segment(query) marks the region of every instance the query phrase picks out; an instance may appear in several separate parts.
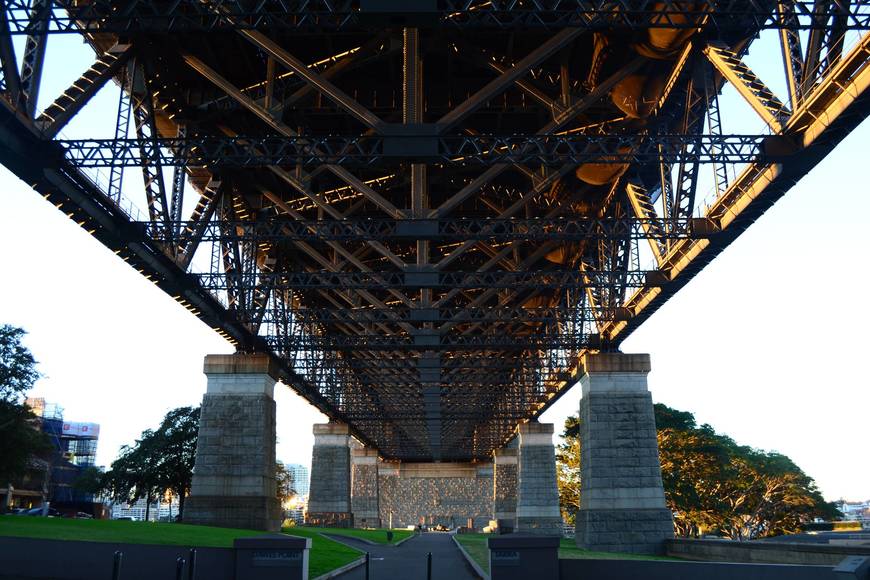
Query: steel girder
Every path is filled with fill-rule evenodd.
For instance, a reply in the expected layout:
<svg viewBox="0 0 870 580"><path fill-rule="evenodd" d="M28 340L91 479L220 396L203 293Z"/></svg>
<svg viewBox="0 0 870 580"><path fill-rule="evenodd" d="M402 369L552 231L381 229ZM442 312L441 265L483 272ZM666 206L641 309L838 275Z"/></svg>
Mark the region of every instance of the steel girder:
<svg viewBox="0 0 870 580"><path fill-rule="evenodd" d="M454 29L557 29L575 27L593 29L695 28L702 22L718 30L745 27L753 29L778 28L806 29L820 24L813 22L814 4L811 0L788 2L795 7L772 11L769 2L754 0L718 0L709 2L608 0L604 1L562 0L556 2L539 0L486 2L469 2L465 0L420 0L406 6L406 12L396 12L392 4L369 0L310 1L306 0L247 3L236 0L131 1L120 3L113 0L55 0L58 9L50 21L51 31L74 33L83 31L125 33L205 32L214 30L251 29L318 31L370 30L385 26L444 27ZM846 5L842 15L846 27L867 29L870 25L870 14L861 3L827 3L821 13L831 15L840 13L838 4ZM13 33L28 34L30 25L27 0L5 0L11 14L10 23ZM796 14L795 22L783 21L779 14Z"/></svg>
<svg viewBox="0 0 870 580"><path fill-rule="evenodd" d="M75 166L85 168L125 166L139 167L143 157L155 159L163 166L193 165L220 168L235 168L297 165L310 166L328 165L387 167L391 164L409 162L459 165L542 164L547 166L576 165L587 163L624 164L628 163L647 164L659 162L676 163L688 162L737 164L763 160L776 162L793 152L794 146L784 137L758 135L699 135L659 134L640 139L635 135L519 135L501 136L485 135L437 137L424 135L380 136L337 136L251 137L143 139L57 140L60 150Z"/></svg>
<svg viewBox="0 0 870 580"><path fill-rule="evenodd" d="M269 351L281 366L283 380L385 457L416 460L481 459L512 436L517 423L537 416L573 383L579 354L591 350L612 349L867 116L870 52L867 35L849 48L844 31L868 28L867 3L805 2L694 3L656 2L656 13L635 2L566 2L543 9L535 2L455 6L441 1L396 29L368 11L374 3L282 4L281 24L268 1L246 14L238 2L54 2L52 12L20 2L1 2L0 161L242 351ZM27 32L36 58L53 32L95 30L96 63L40 116L23 90L10 36ZM122 87L115 135L59 140L53 137L112 78ZM789 95L781 99L744 62L751 37L763 28L778 28ZM717 96L727 82L769 128L764 134L728 134ZM146 169L139 202L148 204L147 217L130 210L124 171ZM713 166L711 203L700 204L701 170ZM163 30L208 31L219 28L236 34L149 36ZM111 167L110 187L100 188L96 167ZM171 188L162 184L163 167L175 167ZM26 90L38 89L39 75L27 74ZM488 26L485 40L463 31ZM642 98L630 101L640 78ZM128 136L131 116L138 135Z"/></svg>

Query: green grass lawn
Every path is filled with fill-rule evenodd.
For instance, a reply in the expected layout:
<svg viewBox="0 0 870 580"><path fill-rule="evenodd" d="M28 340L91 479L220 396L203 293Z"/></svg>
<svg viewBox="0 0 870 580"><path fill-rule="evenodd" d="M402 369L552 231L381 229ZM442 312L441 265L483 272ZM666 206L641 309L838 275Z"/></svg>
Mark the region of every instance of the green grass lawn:
<svg viewBox="0 0 870 580"><path fill-rule="evenodd" d="M577 547L572 538L562 538L560 544L559 557L565 559L586 559L590 558L601 559L617 559L648 560L652 559L665 560L671 560L672 558L631 554L589 551ZM484 571L489 572L489 554L487 544L487 539L493 536L486 534L457 534L456 538L473 559L479 564Z"/></svg>
<svg viewBox="0 0 870 580"><path fill-rule="evenodd" d="M231 547L235 538L262 535L261 531L222 528L171 523L159 523L101 520L84 520L14 516L0 516L0 535L49 539L172 545L195 547ZM286 533L313 539L309 560L309 576L313 578L351 562L363 555L359 551L320 535L318 528L285 528Z"/></svg>
<svg viewBox="0 0 870 580"><path fill-rule="evenodd" d="M390 530L394 533L392 542L388 542L387 537L387 529L364 529L342 528L297 528L286 528L285 532L293 534L296 529L313 529L330 534L347 536L370 541L382 544L394 544L401 541L406 538L411 536L414 532L407 530Z"/></svg>

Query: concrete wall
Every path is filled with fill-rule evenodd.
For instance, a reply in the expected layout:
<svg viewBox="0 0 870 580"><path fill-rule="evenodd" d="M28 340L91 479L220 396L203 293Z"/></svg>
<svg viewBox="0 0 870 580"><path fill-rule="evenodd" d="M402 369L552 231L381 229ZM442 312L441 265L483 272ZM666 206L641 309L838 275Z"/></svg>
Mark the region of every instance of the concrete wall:
<svg viewBox="0 0 870 580"><path fill-rule="evenodd" d="M0 537L0 579L29 580L33 579L70 580L110 580L112 576L114 551L123 551L121 580L147 580L175 578L176 560L180 557L188 559L189 548L181 546L140 545L116 543L66 541L8 537ZM213 580L233 580L235 576L235 559L234 550L229 548L197 548L197 578Z"/></svg>
<svg viewBox="0 0 870 580"><path fill-rule="evenodd" d="M580 560L560 559L560 580L579 580L596 579L619 580L810 580L839 580L843 577L835 575L831 566L795 566L752 564L677 562L642 560Z"/></svg>
<svg viewBox="0 0 870 580"><path fill-rule="evenodd" d="M379 468L378 483L380 495L380 521L384 526L402 527L423 523L428 525L463 526L472 518L474 527L479 529L485 527L492 518L493 469L491 464L449 463L381 463Z"/></svg>
<svg viewBox="0 0 870 580"><path fill-rule="evenodd" d="M666 542L666 555L693 560L732 562L748 562L816 565L835 565L848 556L857 556L870 557L870 548L857 546L843 546L822 544L774 542L739 542L727 540L709 540L676 539Z"/></svg>

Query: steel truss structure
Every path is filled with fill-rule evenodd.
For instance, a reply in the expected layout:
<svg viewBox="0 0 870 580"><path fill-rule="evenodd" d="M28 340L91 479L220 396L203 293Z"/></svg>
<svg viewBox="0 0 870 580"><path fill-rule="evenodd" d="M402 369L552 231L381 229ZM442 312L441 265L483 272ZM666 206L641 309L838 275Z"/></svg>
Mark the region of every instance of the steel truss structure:
<svg viewBox="0 0 870 580"><path fill-rule="evenodd" d="M287 1L0 0L0 162L243 352L271 352L287 384L386 458L422 461L485 459L513 436L517 423L534 419L573 384L583 352L613 349L836 146L870 111L870 3L863 1L684 1L430 0L400 14L385 0ZM42 71L53 66L47 45L54 34L80 33L95 52L94 61L70 87L39 111ZM786 94L777 94L746 62L753 40L766 29L778 40ZM100 90L118 94L110 133L65 135ZM741 131L727 132L728 121L749 116Z"/></svg>

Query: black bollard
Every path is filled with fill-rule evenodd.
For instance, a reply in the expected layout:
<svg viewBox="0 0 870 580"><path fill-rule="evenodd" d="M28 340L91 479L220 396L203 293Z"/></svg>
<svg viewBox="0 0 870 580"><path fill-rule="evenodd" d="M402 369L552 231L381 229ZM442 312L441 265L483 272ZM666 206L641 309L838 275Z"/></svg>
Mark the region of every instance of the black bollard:
<svg viewBox="0 0 870 580"><path fill-rule="evenodd" d="M191 548L189 552L189 556L188 561L189 562L188 569L188 580L194 580L195 576L196 561L196 557L197 553L196 548Z"/></svg>
<svg viewBox="0 0 870 580"><path fill-rule="evenodd" d="M123 552L119 551L114 552L113 563L112 580L120 580L121 576L121 571L123 555Z"/></svg>
<svg viewBox="0 0 870 580"><path fill-rule="evenodd" d="M184 571L186 562L183 557L178 557L176 561L176 569L175 580L184 580Z"/></svg>
<svg viewBox="0 0 870 580"><path fill-rule="evenodd" d="M427 580L432 580L432 555L430 551L427 555Z"/></svg>
<svg viewBox="0 0 870 580"><path fill-rule="evenodd" d="M370 576L370 556L369 552L366 552L365 557L365 580L369 580Z"/></svg>

